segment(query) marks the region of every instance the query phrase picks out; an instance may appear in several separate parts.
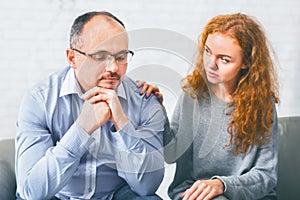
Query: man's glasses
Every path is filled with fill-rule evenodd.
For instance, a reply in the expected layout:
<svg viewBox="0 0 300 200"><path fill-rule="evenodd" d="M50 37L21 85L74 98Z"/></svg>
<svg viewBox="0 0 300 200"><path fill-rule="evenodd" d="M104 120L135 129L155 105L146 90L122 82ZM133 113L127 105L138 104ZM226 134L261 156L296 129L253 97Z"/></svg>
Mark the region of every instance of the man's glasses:
<svg viewBox="0 0 300 200"><path fill-rule="evenodd" d="M134 54L134 52L130 50L125 50L118 52L114 54L110 54L110 53L106 51L102 51L92 54L90 54L86 53L74 48L70 48L73 50L81 54L89 57L96 61L103 63L104 63L107 65L109 65L113 63L113 58L114 58L117 64L124 65L131 61L132 58Z"/></svg>

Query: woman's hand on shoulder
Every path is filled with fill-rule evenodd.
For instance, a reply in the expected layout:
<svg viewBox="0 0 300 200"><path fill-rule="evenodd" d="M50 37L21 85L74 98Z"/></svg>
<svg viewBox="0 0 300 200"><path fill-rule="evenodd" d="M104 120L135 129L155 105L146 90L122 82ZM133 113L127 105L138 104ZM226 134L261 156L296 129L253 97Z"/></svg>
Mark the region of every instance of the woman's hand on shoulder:
<svg viewBox="0 0 300 200"><path fill-rule="evenodd" d="M163 101L163 96L161 92L160 94L159 88L157 86L148 84L147 82L138 80L137 83L137 88L142 87L142 88L140 92L140 94L142 94L146 93L146 98L148 98L152 92L156 97L157 97L160 103L164 102Z"/></svg>

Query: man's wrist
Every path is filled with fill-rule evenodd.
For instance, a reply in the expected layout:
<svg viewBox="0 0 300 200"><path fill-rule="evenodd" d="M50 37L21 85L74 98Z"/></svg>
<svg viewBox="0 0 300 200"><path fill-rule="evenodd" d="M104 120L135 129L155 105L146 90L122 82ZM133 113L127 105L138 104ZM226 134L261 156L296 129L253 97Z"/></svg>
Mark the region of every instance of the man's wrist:
<svg viewBox="0 0 300 200"><path fill-rule="evenodd" d="M84 123L82 123L80 119L77 119L76 121L77 125L81 127L87 134L91 135L94 131L95 129L96 131L96 128L91 126L85 126Z"/></svg>
<svg viewBox="0 0 300 200"><path fill-rule="evenodd" d="M116 130L116 131L120 131L128 122L128 120L127 116L124 115L124 116L119 119L115 122L114 123Z"/></svg>

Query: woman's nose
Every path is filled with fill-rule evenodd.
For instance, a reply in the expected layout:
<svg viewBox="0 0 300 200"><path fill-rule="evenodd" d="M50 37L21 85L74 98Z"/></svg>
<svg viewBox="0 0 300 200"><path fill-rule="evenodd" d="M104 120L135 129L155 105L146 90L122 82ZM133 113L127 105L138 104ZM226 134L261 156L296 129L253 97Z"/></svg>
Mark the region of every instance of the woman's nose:
<svg viewBox="0 0 300 200"><path fill-rule="evenodd" d="M218 68L217 62L217 58L215 56L211 56L208 60L208 64L209 68L214 69L212 70L217 70Z"/></svg>

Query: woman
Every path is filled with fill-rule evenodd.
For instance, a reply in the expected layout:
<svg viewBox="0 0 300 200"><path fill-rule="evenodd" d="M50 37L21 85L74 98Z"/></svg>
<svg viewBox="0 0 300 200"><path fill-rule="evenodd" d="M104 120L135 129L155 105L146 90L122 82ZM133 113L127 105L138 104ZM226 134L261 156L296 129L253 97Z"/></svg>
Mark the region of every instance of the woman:
<svg viewBox="0 0 300 200"><path fill-rule="evenodd" d="M275 103L279 103L278 86L276 74L265 34L260 24L246 14L236 14L220 15L211 19L204 29L199 38L199 53L195 70L184 79L183 93L179 98L173 114L171 124L167 124L164 135L165 155L166 162L177 164L175 176L168 192L171 199L182 199L186 200L201 199L276 199L278 141L277 118ZM145 84L142 93L148 89L147 94L151 91L157 92L158 88Z"/></svg>

